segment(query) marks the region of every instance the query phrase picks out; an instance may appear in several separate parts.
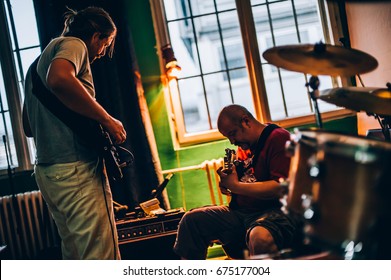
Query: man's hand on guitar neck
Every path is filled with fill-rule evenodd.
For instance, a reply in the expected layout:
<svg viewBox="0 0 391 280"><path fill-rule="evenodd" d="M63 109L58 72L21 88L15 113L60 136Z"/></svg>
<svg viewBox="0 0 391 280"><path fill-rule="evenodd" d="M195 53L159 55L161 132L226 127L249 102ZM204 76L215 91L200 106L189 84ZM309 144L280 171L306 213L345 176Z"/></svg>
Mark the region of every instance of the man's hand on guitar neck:
<svg viewBox="0 0 391 280"><path fill-rule="evenodd" d="M225 169L222 167L218 168L217 172L220 178L220 181L219 186L222 193L226 195L231 195L231 188L235 186L239 181L238 182L238 177L236 171L236 169L234 165L229 169ZM226 171L230 170L229 171L229 172Z"/></svg>
<svg viewBox="0 0 391 280"><path fill-rule="evenodd" d="M122 122L110 116L110 117L107 121L107 122L101 124L103 127L110 135L113 139L114 144L122 144L126 139L127 135L122 123Z"/></svg>

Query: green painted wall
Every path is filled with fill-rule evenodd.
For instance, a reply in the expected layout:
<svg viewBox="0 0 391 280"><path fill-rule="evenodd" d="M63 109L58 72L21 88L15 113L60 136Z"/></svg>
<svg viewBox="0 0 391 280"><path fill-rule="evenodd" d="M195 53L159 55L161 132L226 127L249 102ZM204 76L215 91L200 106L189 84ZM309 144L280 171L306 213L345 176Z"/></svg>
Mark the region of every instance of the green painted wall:
<svg viewBox="0 0 391 280"><path fill-rule="evenodd" d="M149 0L133 0L131 1L125 1L127 10L129 14L128 20L132 32L135 50L142 79L145 96L147 101L155 136L161 165L163 170L200 164L205 160L216 159L224 156L224 149L231 145L225 140L191 147L176 151L173 148L164 96L160 79L160 74L159 60L157 56L156 44ZM209 192L205 178L205 172L202 170L195 170L176 174L169 183L167 187L170 202L172 208L180 207L184 206L187 209L211 203ZM328 122L324 124L325 129L337 131L344 131L352 134L356 134L357 121L355 117L351 117L340 120ZM315 126L310 124L308 127ZM292 131L293 128L288 128Z"/></svg>

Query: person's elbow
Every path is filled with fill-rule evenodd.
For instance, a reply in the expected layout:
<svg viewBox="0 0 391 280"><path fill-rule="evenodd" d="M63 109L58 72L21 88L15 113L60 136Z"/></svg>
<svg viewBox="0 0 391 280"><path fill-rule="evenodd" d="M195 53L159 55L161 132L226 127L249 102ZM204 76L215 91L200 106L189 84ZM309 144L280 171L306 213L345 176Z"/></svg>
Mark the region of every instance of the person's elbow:
<svg viewBox="0 0 391 280"><path fill-rule="evenodd" d="M59 74L61 75L55 74L57 75L51 74L49 73L47 76L46 81L48 89L54 93L62 92L64 87L67 83L67 79L63 75Z"/></svg>

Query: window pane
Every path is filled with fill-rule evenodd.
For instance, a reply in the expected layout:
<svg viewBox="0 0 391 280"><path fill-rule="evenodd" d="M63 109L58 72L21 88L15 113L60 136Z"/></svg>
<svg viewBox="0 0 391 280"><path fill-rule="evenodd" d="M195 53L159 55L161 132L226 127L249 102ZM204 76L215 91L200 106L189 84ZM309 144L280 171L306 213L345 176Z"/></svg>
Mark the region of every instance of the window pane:
<svg viewBox="0 0 391 280"><path fill-rule="evenodd" d="M240 35L241 34L238 17L236 10L231 12L226 12L219 14L219 17L222 27L223 44L228 65L228 68L245 67L246 64L242 39ZM221 59L224 59L222 51L221 53Z"/></svg>
<svg viewBox="0 0 391 280"><path fill-rule="evenodd" d="M236 5L235 0L216 0L217 5L217 9L218 11L222 11L232 9L236 9Z"/></svg>
<svg viewBox="0 0 391 280"><path fill-rule="evenodd" d="M11 0L12 12L13 15L19 48L23 48L28 47L34 45L39 45L39 40L33 4L32 0Z"/></svg>
<svg viewBox="0 0 391 280"><path fill-rule="evenodd" d="M311 108L309 96L307 92L305 76L304 74L295 72L287 71L281 69L281 77L282 77L285 100L287 105L288 115L289 117L293 117L302 116L307 114L311 114Z"/></svg>
<svg viewBox="0 0 391 280"><path fill-rule="evenodd" d="M205 14L214 13L216 12L213 0L190 0L191 6L191 11L193 16L201 15Z"/></svg>
<svg viewBox="0 0 391 280"><path fill-rule="evenodd" d="M167 21L176 20L174 19L182 18L186 15L188 10L187 5L187 0L164 0L164 3L165 13Z"/></svg>
<svg viewBox="0 0 391 280"><path fill-rule="evenodd" d="M23 79L21 80L24 80L28 69L35 59L39 56L41 52L40 47L36 47L36 48L29 49L21 51L20 54L22 62L22 67L23 67L22 71L23 73Z"/></svg>
<svg viewBox="0 0 391 280"><path fill-rule="evenodd" d="M266 0L251 0L251 5L257 5L266 3ZM269 2L271 2L270 0Z"/></svg>
<svg viewBox="0 0 391 280"><path fill-rule="evenodd" d="M271 65L263 65L263 71L265 79L265 84L270 112L272 120L276 120L285 118L286 116L284 109L284 105L282 91L281 86L279 81L278 72L277 68Z"/></svg>
<svg viewBox="0 0 391 280"><path fill-rule="evenodd" d="M211 117L212 127L216 129L216 123L218 114L223 106L230 104L232 104L232 100L231 93L228 82L223 79L223 73L218 73L204 76L205 86L207 93L207 98L210 117Z"/></svg>
<svg viewBox="0 0 391 280"><path fill-rule="evenodd" d="M267 50L269 48L266 41L266 38L272 38L272 33L270 28L270 24L268 19L268 15L266 6L257 6L252 9L257 35L258 46L260 51L260 54ZM262 54L261 57L261 62L266 64L266 60L263 58ZM272 43L272 47L273 45L273 41L271 41Z"/></svg>
<svg viewBox="0 0 391 280"><path fill-rule="evenodd" d="M0 169L6 169L8 166L7 157L7 153L8 155L8 160L11 166L15 167L19 164L18 163L16 156L15 144L13 135L11 127L10 117L8 112L2 114L2 120L0 123L0 134L1 138L0 149ZM6 153L6 151L3 139L4 135L6 137L7 151Z"/></svg>
<svg viewBox="0 0 391 280"><path fill-rule="evenodd" d="M274 34L283 33L294 34L297 36L292 37L290 44L296 44L299 42L298 39L296 27L292 5L290 1L283 2L279 2L273 3L268 5L270 13L272 24ZM286 44L286 41L279 41L276 37L276 45L281 45ZM285 38L282 36L278 37L281 38Z"/></svg>
<svg viewBox="0 0 391 280"><path fill-rule="evenodd" d="M210 129L209 124L207 117L208 115L205 100L204 92L202 86L202 81L200 77L186 79L180 80L179 79L178 83L183 114L187 133L197 132Z"/></svg>
<svg viewBox="0 0 391 280"><path fill-rule="evenodd" d="M3 75L2 71L2 67L0 67L0 101L0 105L3 107L0 107L0 111L2 109L6 111L9 109L7 101L5 88Z"/></svg>
<svg viewBox="0 0 391 280"><path fill-rule="evenodd" d="M175 53L175 56L177 59L180 66L181 64L182 70L179 75L179 78L194 76L200 74L200 68L197 49L195 45L195 41L194 37L193 28L191 21L187 22L183 20L180 21L172 22L168 24L170 35L171 44Z"/></svg>
<svg viewBox="0 0 391 280"><path fill-rule="evenodd" d="M215 14L210 16L206 16L198 17L194 19L195 28L197 36L197 42L201 63L202 70L204 74L222 70L226 67L220 64L218 49L222 48L222 44L220 35L218 29L217 22L217 18Z"/></svg>
<svg viewBox="0 0 391 280"><path fill-rule="evenodd" d="M229 72L232 80L231 79L231 84L233 95L233 103L242 105L243 106L247 108L251 113L255 115L254 105L251 92L247 69L245 68L243 69L233 70Z"/></svg>
<svg viewBox="0 0 391 280"><path fill-rule="evenodd" d="M309 43L313 44L322 40L324 43L324 35L320 17L319 16L318 5L312 0L295 0L294 2L296 10L300 10L297 17L298 26L300 33L305 32L309 33L308 37L301 37L301 43Z"/></svg>
<svg viewBox="0 0 391 280"><path fill-rule="evenodd" d="M217 11L223 11L232 9L236 9L236 7L235 0L190 0L191 2L192 12L194 16L199 15L211 13L215 13L216 12L215 5L216 1Z"/></svg>

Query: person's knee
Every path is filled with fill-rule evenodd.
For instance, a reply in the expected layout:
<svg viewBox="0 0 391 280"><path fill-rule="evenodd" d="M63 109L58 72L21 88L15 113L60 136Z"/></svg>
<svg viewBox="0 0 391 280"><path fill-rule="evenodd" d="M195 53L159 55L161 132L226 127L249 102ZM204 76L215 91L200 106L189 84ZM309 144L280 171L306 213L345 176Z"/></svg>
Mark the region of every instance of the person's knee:
<svg viewBox="0 0 391 280"><path fill-rule="evenodd" d="M186 212L185 214L182 218L181 220L181 224L186 225L197 225L201 220L201 222L204 221L205 217L205 216L204 212L197 209Z"/></svg>
<svg viewBox="0 0 391 280"><path fill-rule="evenodd" d="M248 235L248 247L250 255L268 254L277 252L278 250L273 237L269 231L265 228L259 226L255 226L257 227L252 228Z"/></svg>
<svg viewBox="0 0 391 280"><path fill-rule="evenodd" d="M193 220L197 220L197 215L194 213L190 212L186 212L181 219L180 223L183 225L186 225L191 224L195 221Z"/></svg>

